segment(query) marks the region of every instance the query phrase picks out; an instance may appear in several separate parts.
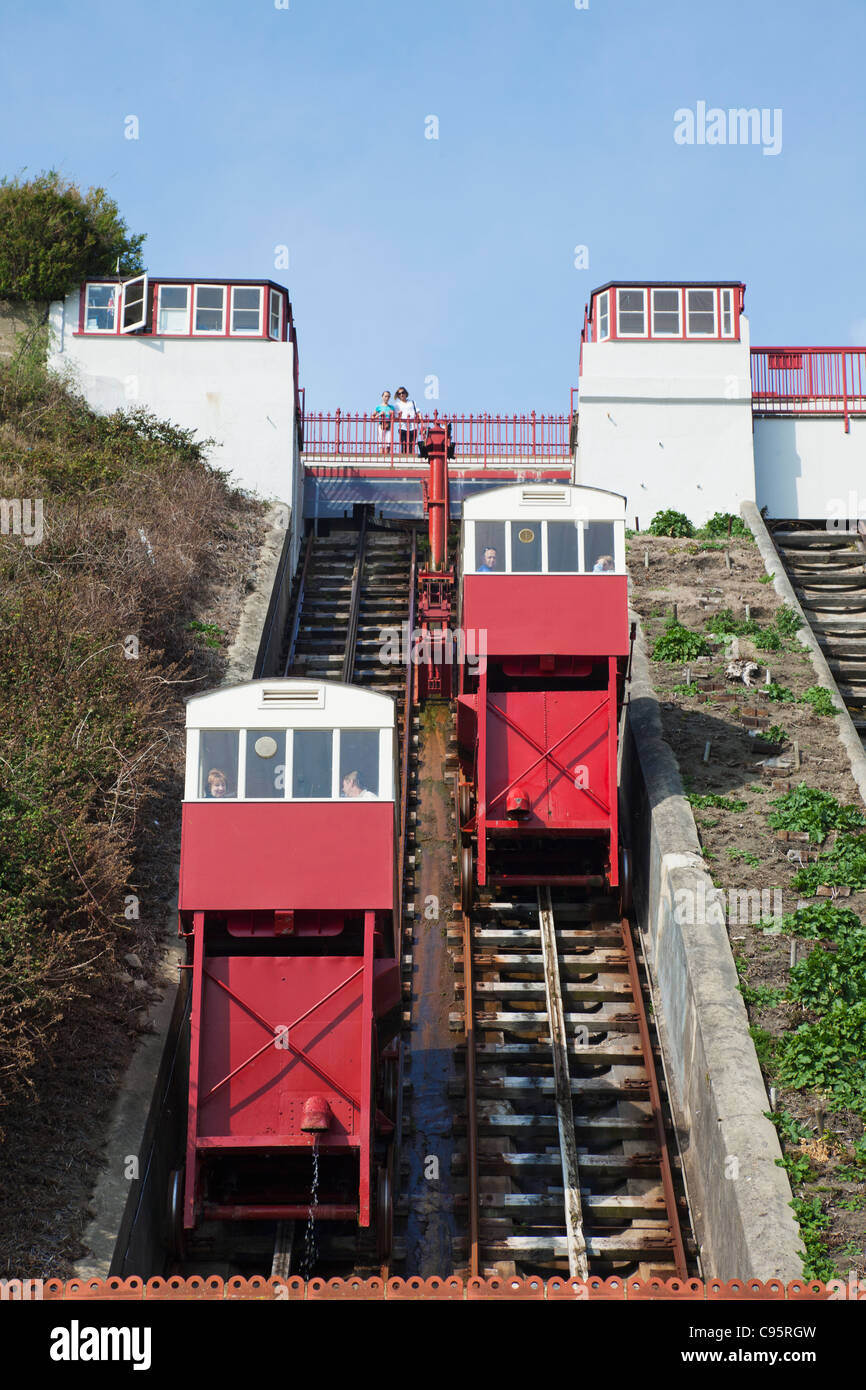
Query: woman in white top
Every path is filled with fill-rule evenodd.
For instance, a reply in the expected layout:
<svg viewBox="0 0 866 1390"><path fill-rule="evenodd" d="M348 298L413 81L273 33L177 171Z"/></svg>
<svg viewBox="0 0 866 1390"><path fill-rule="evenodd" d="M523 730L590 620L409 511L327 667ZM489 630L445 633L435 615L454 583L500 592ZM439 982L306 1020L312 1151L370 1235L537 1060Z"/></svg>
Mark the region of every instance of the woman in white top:
<svg viewBox="0 0 866 1390"><path fill-rule="evenodd" d="M415 444L417 437L417 428L411 427L418 418L418 412L414 401L409 398L407 388L401 387L395 393L396 408L400 430L400 453L414 452Z"/></svg>

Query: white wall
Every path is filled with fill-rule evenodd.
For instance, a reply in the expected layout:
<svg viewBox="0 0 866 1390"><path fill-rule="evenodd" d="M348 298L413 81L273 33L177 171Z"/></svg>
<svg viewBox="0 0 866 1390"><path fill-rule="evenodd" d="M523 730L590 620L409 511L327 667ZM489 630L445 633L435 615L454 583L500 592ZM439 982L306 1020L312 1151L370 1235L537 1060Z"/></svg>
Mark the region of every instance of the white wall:
<svg viewBox="0 0 866 1390"><path fill-rule="evenodd" d="M212 437L222 446L209 452L212 464L231 473L234 483L264 497L285 501L294 511L297 480L293 343L236 339L179 338L138 335L73 336L78 327L79 295L77 290L63 302L55 302L50 309L51 340L47 364L57 371L69 370L91 407L102 414L138 404L179 426L194 429L200 438Z"/></svg>
<svg viewBox="0 0 866 1390"><path fill-rule="evenodd" d="M742 317L740 342L604 342L584 345L579 397L578 444L575 465L575 482L626 493L628 525L637 517L645 528L656 511L674 506L699 525L716 511L738 511L741 500L755 498L748 322Z"/></svg>
<svg viewBox="0 0 866 1390"><path fill-rule="evenodd" d="M761 507L767 506L769 517L819 519L849 517L866 519L866 418L851 419L849 433L845 433L843 420L839 417L801 418L759 418L754 421L754 442L757 504Z"/></svg>

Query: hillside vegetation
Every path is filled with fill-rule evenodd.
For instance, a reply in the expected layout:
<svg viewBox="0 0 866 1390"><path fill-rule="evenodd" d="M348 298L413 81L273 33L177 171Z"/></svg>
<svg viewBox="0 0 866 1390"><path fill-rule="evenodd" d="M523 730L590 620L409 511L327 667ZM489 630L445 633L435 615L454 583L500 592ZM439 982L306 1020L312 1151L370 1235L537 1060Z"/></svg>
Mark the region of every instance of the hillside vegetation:
<svg viewBox="0 0 866 1390"><path fill-rule="evenodd" d="M0 1107L34 1084L79 1007L124 1010L123 955L133 949L149 906L136 887L135 867L154 832L157 795L178 795L182 753L183 697L214 681L220 654L193 632L198 605L219 572L221 554L256 505L229 489L223 475L208 464L202 442L140 410L97 417L76 393L47 372L36 355L0 365L0 498L4 499L0 543L0 1062Z"/></svg>

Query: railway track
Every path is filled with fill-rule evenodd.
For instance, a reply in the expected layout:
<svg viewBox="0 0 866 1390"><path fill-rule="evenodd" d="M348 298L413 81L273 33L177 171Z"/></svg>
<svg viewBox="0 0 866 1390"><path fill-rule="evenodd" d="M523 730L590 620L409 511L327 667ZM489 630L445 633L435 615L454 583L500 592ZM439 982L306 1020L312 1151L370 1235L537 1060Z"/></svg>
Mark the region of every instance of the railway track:
<svg viewBox="0 0 866 1390"><path fill-rule="evenodd" d="M866 544L863 533L828 530L825 522L779 520L768 524L775 546L811 627L822 649L860 737L866 736Z"/></svg>
<svg viewBox="0 0 866 1390"><path fill-rule="evenodd" d="M616 1273L685 1277L696 1265L672 1129L665 1105L657 1051L652 1043L645 992L629 922L613 912L607 897L577 901L564 890L541 888L535 896L482 896L451 937L462 973L463 1004L452 1015L452 1026L465 1031L469 1273L606 1274Z"/></svg>
<svg viewBox="0 0 866 1390"><path fill-rule="evenodd" d="M282 676L349 682L391 696L396 701L399 748L399 808L397 953L406 973L411 973L411 956L405 956L405 903L414 881L414 811L409 809L417 781L417 719L414 708L414 670L396 639L413 626L417 567L415 533L402 529L374 529L363 512L357 527L331 530L327 535L308 534L304 546L282 650ZM360 1234L355 1250L343 1236L330 1241L322 1234L323 1269L327 1266L328 1246L339 1272L344 1272L348 1254L356 1275L387 1273L374 1232ZM382 1197L390 1208L389 1235L393 1234L394 1211L405 1212L399 1196L403 1141L404 1061L402 1047L398 1050L396 1083L400 1104L389 1190ZM288 1230L288 1222L275 1238L273 1270L287 1268L298 1245L298 1232ZM403 1259L404 1241L395 1239L388 1259Z"/></svg>

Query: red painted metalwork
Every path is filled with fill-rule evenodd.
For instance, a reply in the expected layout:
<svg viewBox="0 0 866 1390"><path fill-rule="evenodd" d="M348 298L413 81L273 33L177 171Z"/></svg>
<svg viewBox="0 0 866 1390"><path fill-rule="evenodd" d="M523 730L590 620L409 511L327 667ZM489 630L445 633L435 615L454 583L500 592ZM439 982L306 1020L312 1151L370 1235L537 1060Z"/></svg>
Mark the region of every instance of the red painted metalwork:
<svg viewBox="0 0 866 1390"><path fill-rule="evenodd" d="M474 790L474 807L457 814L465 844L474 837L477 845L475 870L478 885L516 886L549 885L617 888L620 884L617 779L618 726L631 643L626 576L613 574L510 574L466 574L463 579L462 625L468 649L470 632L486 634L486 657L475 672L465 667L457 707L458 754L462 781ZM491 839L526 843L528 858L504 872L490 867ZM557 842L558 861L538 855L537 847L547 837Z"/></svg>
<svg viewBox="0 0 866 1390"><path fill-rule="evenodd" d="M848 432L851 415L866 415L866 348L822 347L767 347L751 349L752 410L754 415L809 416L841 416Z"/></svg>
<svg viewBox="0 0 866 1390"><path fill-rule="evenodd" d="M478 464L489 461L519 460L541 464L569 460L569 417L565 415L537 415L535 411L520 415L441 415L436 411L418 418L419 436L432 427L450 426L455 461ZM305 454L308 459L332 459L336 462L377 457L389 466L398 468L414 461L414 453L407 447L401 452L400 429L382 430L377 415L343 412L339 409L332 413L310 413L306 416Z"/></svg>
<svg viewBox="0 0 866 1390"><path fill-rule="evenodd" d="M626 575L528 575L506 574L494 577L468 574L463 579L463 628L487 633L487 654L499 657L535 655L625 656L629 650L629 635Z"/></svg>
<svg viewBox="0 0 866 1390"><path fill-rule="evenodd" d="M448 554L448 535L450 520L449 466L450 426L444 421L437 420L424 431L420 447L429 464L429 478L422 481L423 500L429 528L430 566L419 574L418 611L422 634L417 684L419 700L434 697L450 698L452 691L451 649L449 645L454 577Z"/></svg>
<svg viewBox="0 0 866 1390"><path fill-rule="evenodd" d="M338 1300L343 1301L489 1301L516 1300L636 1302L641 1301L739 1302L770 1301L776 1303L866 1300L866 1281L831 1281L733 1279L729 1280L633 1279L591 1277L584 1282L569 1277L540 1278L423 1278L321 1279L244 1277L192 1276L187 1277L82 1279L8 1280L6 1297L10 1301L51 1301L55 1302L122 1301L132 1302L229 1300L284 1301Z"/></svg>
<svg viewBox="0 0 866 1390"><path fill-rule="evenodd" d="M389 910L393 907L394 807L390 802L213 802L186 802L182 812L180 909L259 911L292 907L296 910ZM341 873L334 874L334 845L340 845Z"/></svg>
<svg viewBox="0 0 866 1390"><path fill-rule="evenodd" d="M366 1228L373 1219L372 1185L376 1144L386 1144L394 1122L378 1108L374 1088L382 1084L378 1060L398 1030L401 1000L395 882L395 805L391 802L189 802L183 806L179 908L192 967L189 1097L183 1225L190 1232L204 1219L290 1219L309 1210L310 1149L317 1148L321 1179L317 1219L349 1219ZM335 872L335 846L339 846L339 872Z"/></svg>

